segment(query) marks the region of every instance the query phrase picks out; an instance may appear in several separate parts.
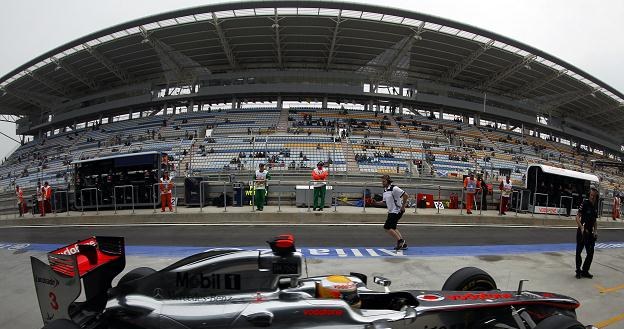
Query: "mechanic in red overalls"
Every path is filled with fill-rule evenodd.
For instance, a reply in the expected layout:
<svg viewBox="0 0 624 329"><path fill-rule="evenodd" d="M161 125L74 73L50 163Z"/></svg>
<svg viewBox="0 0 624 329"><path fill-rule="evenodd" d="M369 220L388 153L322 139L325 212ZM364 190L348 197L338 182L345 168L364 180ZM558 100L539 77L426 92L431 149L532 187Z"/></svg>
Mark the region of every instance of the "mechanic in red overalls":
<svg viewBox="0 0 624 329"><path fill-rule="evenodd" d="M44 197L44 191L40 181L37 183L36 196L40 213L40 217L41 217L45 216Z"/></svg>
<svg viewBox="0 0 624 329"><path fill-rule="evenodd" d="M169 176L168 172L164 172L159 184L160 189L161 193L161 212L165 212L165 207L168 206L171 213L173 211L172 202L172 193L173 183Z"/></svg>
<svg viewBox="0 0 624 329"><path fill-rule="evenodd" d="M43 189L42 187L44 194L44 206L46 214L51 212L52 187L47 183L49 182L45 181L44 184Z"/></svg>

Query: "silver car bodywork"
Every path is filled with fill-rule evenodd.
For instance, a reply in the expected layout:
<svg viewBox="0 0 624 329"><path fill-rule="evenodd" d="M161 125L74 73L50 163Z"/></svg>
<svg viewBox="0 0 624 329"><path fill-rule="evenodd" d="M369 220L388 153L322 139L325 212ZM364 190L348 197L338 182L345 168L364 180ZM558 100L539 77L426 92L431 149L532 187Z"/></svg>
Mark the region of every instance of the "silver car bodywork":
<svg viewBox="0 0 624 329"><path fill-rule="evenodd" d="M478 292L415 290L375 292L366 286L366 277L360 274L346 275L356 283L362 304L360 308L352 308L344 300L318 298L317 285L326 276L304 277L302 271L304 259L299 252L278 252L270 250L245 251L232 249L210 251L189 257L153 273L120 281L115 288L107 289L107 300L96 315L89 316L94 307L84 307L75 303L68 305L68 315L46 320L47 309L42 308L44 323L59 318L69 318L82 328L167 328L176 329L269 327L274 328L407 328L450 329L473 328L489 321L496 321L512 328L532 328L542 319L553 314L562 314L574 317L578 302L572 298L550 293L522 291L507 292L497 291ZM70 276L59 277L62 286L69 289L80 283L78 275ZM33 261L35 277L44 275L41 265ZM44 304L50 301L43 296ZM55 272L51 266L48 271ZM70 296L76 295L74 289Z"/></svg>

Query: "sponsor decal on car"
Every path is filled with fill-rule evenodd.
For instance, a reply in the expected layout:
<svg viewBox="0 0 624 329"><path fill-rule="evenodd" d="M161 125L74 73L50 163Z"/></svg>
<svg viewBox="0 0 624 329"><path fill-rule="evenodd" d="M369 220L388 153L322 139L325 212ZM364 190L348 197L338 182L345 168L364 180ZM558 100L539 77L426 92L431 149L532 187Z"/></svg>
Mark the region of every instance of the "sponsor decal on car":
<svg viewBox="0 0 624 329"><path fill-rule="evenodd" d="M68 246L63 249L56 252L55 251L56 254L69 255L73 255L79 253L79 245L86 245L97 246L95 239L93 239L86 241L82 241L81 243L77 243L72 246Z"/></svg>
<svg viewBox="0 0 624 329"><path fill-rule="evenodd" d="M216 289L239 290L241 289L241 278L239 274L209 274L199 273L189 274L188 272L182 273L178 272L176 275L176 287L193 288Z"/></svg>
<svg viewBox="0 0 624 329"><path fill-rule="evenodd" d="M424 294L422 295L418 295L416 298L419 300L429 302L437 302L445 299L443 296L435 294Z"/></svg>
<svg viewBox="0 0 624 329"><path fill-rule="evenodd" d="M50 278L36 277L35 280L38 283L46 284L51 286L54 288L58 286L59 285L59 281L58 280L54 278Z"/></svg>
<svg viewBox="0 0 624 329"><path fill-rule="evenodd" d="M449 295L446 297L450 300L485 300L492 299L490 300L506 299L510 299L514 296L509 293L468 293L464 294L459 294Z"/></svg>

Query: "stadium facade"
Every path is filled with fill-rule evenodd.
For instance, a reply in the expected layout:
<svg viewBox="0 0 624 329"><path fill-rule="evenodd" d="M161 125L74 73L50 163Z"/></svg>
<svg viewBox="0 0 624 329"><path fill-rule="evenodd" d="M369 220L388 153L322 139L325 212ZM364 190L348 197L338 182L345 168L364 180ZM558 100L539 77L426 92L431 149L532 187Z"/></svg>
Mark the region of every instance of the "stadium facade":
<svg viewBox="0 0 624 329"><path fill-rule="evenodd" d="M484 168L503 169L520 180L523 162L537 161L566 163L580 169L590 159L621 160L624 137L624 95L599 79L560 59L532 47L493 32L446 19L403 10L360 4L323 1L259 1L220 4L174 11L128 22L82 37L43 54L0 78L0 113L5 121L16 122L16 134L36 137L11 155L0 174L7 187L18 182L27 186L42 178L65 180L72 161L127 152L154 150L175 154L179 171L201 172L241 166L242 149L233 156L221 154L228 146L249 144L249 135L264 135L264 146L254 146L253 152L273 146L275 150L263 153L264 161L276 154L286 169L304 163L283 154L301 146L300 155L312 144L306 163L333 157L337 171L382 171L413 172L414 158L426 159L433 173L444 174ZM389 145L377 152L359 146L374 137ZM222 162L210 163L206 154L222 155ZM493 161L484 159L499 153L504 155ZM470 148L470 160L459 159ZM351 137L338 143L335 137Z"/></svg>

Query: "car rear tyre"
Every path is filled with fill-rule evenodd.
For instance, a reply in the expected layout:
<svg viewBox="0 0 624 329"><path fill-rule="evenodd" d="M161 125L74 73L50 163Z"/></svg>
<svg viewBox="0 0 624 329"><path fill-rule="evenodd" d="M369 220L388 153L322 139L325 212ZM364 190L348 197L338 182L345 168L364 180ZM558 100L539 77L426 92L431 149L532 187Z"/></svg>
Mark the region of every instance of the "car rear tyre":
<svg viewBox="0 0 624 329"><path fill-rule="evenodd" d="M42 329L81 329L78 325L71 321L66 319L60 319L51 322L45 325Z"/></svg>
<svg viewBox="0 0 624 329"><path fill-rule="evenodd" d="M442 288L443 291L485 291L496 290L497 286L494 280L487 272L475 267L465 267L458 270L448 277Z"/></svg>
<svg viewBox="0 0 624 329"><path fill-rule="evenodd" d="M583 325L575 319L569 316L558 314L559 315L554 315L547 318L541 321L534 329L586 329Z"/></svg>
<svg viewBox="0 0 624 329"><path fill-rule="evenodd" d="M127 273L123 276L121 278L119 281L118 285L122 285L134 280L139 279L152 274L156 272L154 269L147 267L141 267L134 269Z"/></svg>

